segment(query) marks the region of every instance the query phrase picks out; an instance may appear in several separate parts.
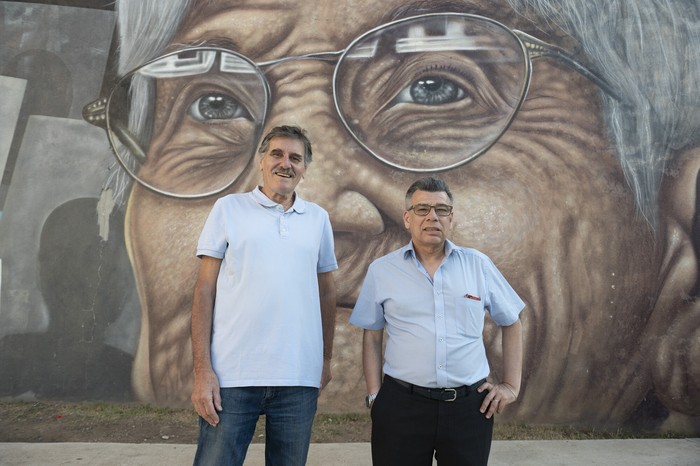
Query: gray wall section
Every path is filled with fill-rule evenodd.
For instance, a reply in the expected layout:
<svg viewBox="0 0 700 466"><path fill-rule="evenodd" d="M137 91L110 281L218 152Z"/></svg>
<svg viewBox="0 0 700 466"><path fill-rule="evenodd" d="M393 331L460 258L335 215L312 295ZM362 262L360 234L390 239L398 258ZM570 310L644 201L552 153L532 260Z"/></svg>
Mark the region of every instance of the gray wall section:
<svg viewBox="0 0 700 466"><path fill-rule="evenodd" d="M25 79L21 79L4 76L0 76L0 100L3 104L3 110L0 114L0 174L4 173L8 160L12 142L20 112L27 82ZM0 207L0 220L2 216L1 205Z"/></svg>
<svg viewBox="0 0 700 466"><path fill-rule="evenodd" d="M31 73L33 82L28 82L28 88L36 88L37 100L43 108L32 113L55 115L60 109L63 116L81 120L82 106L97 97L100 91L115 23L114 12L98 10L18 2L0 2L0 74L9 75L8 69L21 73ZM69 74L70 80L56 79L55 71L65 69ZM37 56L55 57L49 62L31 59Z"/></svg>
<svg viewBox="0 0 700 466"><path fill-rule="evenodd" d="M46 330L48 323L48 314L45 305L36 293L36 264L26 258L36 256L41 225L53 208L75 197L99 197L104 178L112 159L103 131L82 122L81 113L83 105L99 96L114 26L114 12L16 2L0 2L0 73L4 90L11 84L16 88L19 78L25 83L23 94L17 93L22 108L17 108L16 99L3 99L3 114L0 125L3 136L0 146L4 171L1 194L0 243L4 279L0 307L0 336L20 332L34 332ZM34 115L51 115L59 118L42 118Z"/></svg>
<svg viewBox="0 0 700 466"><path fill-rule="evenodd" d="M49 312L39 291L38 280L39 274L37 261L40 238L44 224L51 213L61 205L78 198L98 198L107 173L113 159L103 131L84 122L75 120L38 116L34 116L29 119L24 143L20 151L15 171L15 178L8 195L0 228L0 255L3 259L3 285L0 308L0 337L8 334L46 331L49 323ZM119 346L132 351L135 345L135 337L131 336L128 340L120 342ZM85 225L74 225L76 237L81 229L85 229ZM132 323L124 322L126 326L131 328Z"/></svg>
<svg viewBox="0 0 700 466"><path fill-rule="evenodd" d="M115 162L103 131L82 121L82 106L100 96L115 23L114 11L19 2L0 2L0 94L3 102L0 120L0 396L55 397L74 399L131 399L130 379L131 363L139 335L139 305L123 239L123 211L108 209L99 221L96 209L104 183Z"/></svg>
<svg viewBox="0 0 700 466"><path fill-rule="evenodd" d="M0 301L0 391L3 395L95 399L129 399L131 362L138 335L139 308L132 276L124 246L122 213L116 209L110 217L110 234L106 241L100 236L97 211L98 196L112 158L102 130L77 120L32 115L28 122L0 227L0 256L2 260L2 290Z"/></svg>

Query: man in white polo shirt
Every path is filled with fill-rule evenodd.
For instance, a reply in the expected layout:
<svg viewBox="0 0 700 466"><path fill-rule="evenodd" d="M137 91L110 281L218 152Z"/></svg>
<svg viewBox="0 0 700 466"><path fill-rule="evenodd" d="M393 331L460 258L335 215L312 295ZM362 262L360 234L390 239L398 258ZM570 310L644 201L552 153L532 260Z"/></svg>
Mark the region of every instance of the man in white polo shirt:
<svg viewBox="0 0 700 466"><path fill-rule="evenodd" d="M312 158L311 145L303 129L292 126L274 127L263 139L259 149L263 184L251 192L225 196L215 203L199 239L197 254L201 259L192 312L192 338L195 382L191 399L200 417L200 432L195 464L242 465L259 416L266 414L266 456L268 464L305 465L318 394L331 378L330 363L335 320L336 291L331 271L337 269L331 226L327 212L317 205L303 200L294 192Z"/></svg>

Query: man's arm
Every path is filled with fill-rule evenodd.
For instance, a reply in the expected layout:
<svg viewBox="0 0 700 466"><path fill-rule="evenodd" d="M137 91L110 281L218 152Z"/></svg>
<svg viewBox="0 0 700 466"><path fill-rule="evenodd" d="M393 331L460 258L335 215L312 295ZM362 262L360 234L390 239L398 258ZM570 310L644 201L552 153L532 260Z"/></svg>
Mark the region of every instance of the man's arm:
<svg viewBox="0 0 700 466"><path fill-rule="evenodd" d="M332 272L318 273L318 279L320 300L323 340L323 368L320 388L323 389L330 381L332 377L331 370L331 364L336 318L336 287Z"/></svg>
<svg viewBox="0 0 700 466"><path fill-rule="evenodd" d="M219 381L213 370L211 362L211 342L214 302L216 295L216 284L222 260L207 256L202 256L198 277L195 287L191 321L192 345L194 369L194 385L191 400L198 414L214 427L219 423L217 411L222 411Z"/></svg>
<svg viewBox="0 0 700 466"><path fill-rule="evenodd" d="M363 333L363 370L368 394L377 394L381 387L382 363L382 351L384 330L369 330L365 329Z"/></svg>
<svg viewBox="0 0 700 466"><path fill-rule="evenodd" d="M522 326L519 319L513 324L506 327L501 327L502 334L503 370L503 380L500 384L494 385L488 382L479 387L478 391L481 392L485 389L489 391L481 407L481 412L486 413L486 417L489 418L495 413L500 413L504 410L505 406L515 401L519 393L521 384L523 351L522 336Z"/></svg>
<svg viewBox="0 0 700 466"><path fill-rule="evenodd" d="M509 327L502 327L502 344L504 371L504 375L502 383L506 384L510 390L514 398L519 394L522 374L523 347L522 338L522 325L519 319Z"/></svg>

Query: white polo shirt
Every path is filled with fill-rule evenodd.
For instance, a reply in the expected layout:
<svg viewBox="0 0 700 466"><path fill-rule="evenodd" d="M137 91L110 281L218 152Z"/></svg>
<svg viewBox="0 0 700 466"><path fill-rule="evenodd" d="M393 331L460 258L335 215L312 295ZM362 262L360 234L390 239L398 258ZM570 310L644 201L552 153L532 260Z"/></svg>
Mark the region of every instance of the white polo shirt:
<svg viewBox="0 0 700 466"><path fill-rule="evenodd" d="M196 254L222 259L215 301L211 350L212 364L222 387L261 386L302 386L319 387L323 361L323 342L317 274L337 270L331 226L327 212L319 206L296 197L293 207L285 212L282 206L272 201L258 189L248 193L228 195L216 201L202 231Z"/></svg>

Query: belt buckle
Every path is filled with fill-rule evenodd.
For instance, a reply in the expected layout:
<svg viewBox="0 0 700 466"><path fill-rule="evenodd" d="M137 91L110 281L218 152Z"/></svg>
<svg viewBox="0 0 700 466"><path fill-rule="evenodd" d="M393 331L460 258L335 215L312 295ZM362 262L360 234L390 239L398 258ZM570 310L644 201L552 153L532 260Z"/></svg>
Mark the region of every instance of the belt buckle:
<svg viewBox="0 0 700 466"><path fill-rule="evenodd" d="M451 399L443 400L447 402L452 402L456 400L457 396L457 390L452 388L448 388L444 389L444 392L452 392L453 397Z"/></svg>

